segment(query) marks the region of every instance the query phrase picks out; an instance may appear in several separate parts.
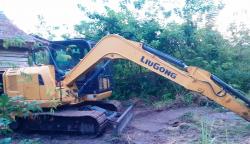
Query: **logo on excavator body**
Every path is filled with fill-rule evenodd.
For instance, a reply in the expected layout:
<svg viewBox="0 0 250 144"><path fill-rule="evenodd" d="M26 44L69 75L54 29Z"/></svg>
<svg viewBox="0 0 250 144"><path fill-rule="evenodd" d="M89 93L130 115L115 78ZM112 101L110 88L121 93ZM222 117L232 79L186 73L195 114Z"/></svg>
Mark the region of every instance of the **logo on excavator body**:
<svg viewBox="0 0 250 144"><path fill-rule="evenodd" d="M140 61L145 64L146 64L151 67L152 67L156 70L157 70L162 73L163 73L168 76L174 79L175 79L177 75L174 73L170 71L164 67L162 66L158 63L152 61L148 59L144 59L146 58L143 56L142 56Z"/></svg>

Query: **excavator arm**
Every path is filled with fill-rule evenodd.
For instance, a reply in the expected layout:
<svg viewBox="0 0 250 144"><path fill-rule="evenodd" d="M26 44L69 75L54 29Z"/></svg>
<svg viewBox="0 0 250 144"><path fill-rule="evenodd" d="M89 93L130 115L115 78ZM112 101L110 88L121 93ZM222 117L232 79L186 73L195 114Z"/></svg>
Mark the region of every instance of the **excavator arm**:
<svg viewBox="0 0 250 144"><path fill-rule="evenodd" d="M250 121L250 110L248 105L250 105L250 101L246 98L239 92L228 85L217 77L206 71L197 67L192 66L188 66L181 61L171 56L158 51L142 43L131 41L124 38L118 35L108 35L100 40L95 46L65 77L63 81L63 87L71 87L78 78L89 70L99 62L105 59L124 59L129 60L154 72L184 87L189 90L199 93L205 96L228 109L234 112L248 121ZM238 97L241 101L237 100Z"/></svg>

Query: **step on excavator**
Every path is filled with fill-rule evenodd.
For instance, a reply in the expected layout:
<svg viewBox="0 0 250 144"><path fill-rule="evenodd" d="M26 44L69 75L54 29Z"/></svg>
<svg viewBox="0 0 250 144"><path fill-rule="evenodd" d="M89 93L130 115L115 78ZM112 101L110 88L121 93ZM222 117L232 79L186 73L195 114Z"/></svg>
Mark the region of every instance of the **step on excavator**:
<svg viewBox="0 0 250 144"><path fill-rule="evenodd" d="M246 120L250 122L250 102L246 96L209 72L200 68L192 66L188 66L183 62L167 54L161 52L143 43L128 40L118 35L111 34L104 37L91 48L81 60L72 68L66 72L60 70L53 59L53 65L45 65L22 68L15 68L9 69L3 74L4 92L9 96L23 96L28 101L38 101L43 109L43 112L34 112L30 118L17 118L18 124L15 125L30 130L55 131L69 131L80 132L83 134L100 134L108 124L114 125L114 130L116 134L120 134L132 117L133 104L124 110L120 110L120 103L104 100L111 96L111 77L105 73L111 61L117 59L122 59L131 61L141 66L182 86L188 90L199 93L204 96L226 108L232 111ZM52 114L49 110L53 106L54 100L61 103L57 106ZM21 84L27 75L31 76L31 80ZM99 89L91 89L95 84ZM57 42L53 44L61 44ZM52 58L54 54L50 54Z"/></svg>

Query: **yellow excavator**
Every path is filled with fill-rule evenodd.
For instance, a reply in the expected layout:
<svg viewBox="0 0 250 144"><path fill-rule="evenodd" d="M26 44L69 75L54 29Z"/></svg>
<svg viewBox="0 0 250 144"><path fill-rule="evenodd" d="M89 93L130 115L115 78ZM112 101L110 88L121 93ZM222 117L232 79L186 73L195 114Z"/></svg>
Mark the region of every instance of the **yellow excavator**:
<svg viewBox="0 0 250 144"><path fill-rule="evenodd" d="M167 54L165 54L145 44L129 40L117 35L112 34L104 37L88 52L80 62L66 73L60 79L56 79L57 65L46 65L22 68L16 68L7 70L3 75L4 92L9 96L23 96L28 101L37 100L45 111L37 113L33 113L34 117L28 118L20 118L20 124L27 129L35 130L58 131L77 131L86 134L94 134L99 133L110 123L114 125L117 132L121 132L132 116L132 106L121 112L118 104L113 102L103 100L111 96L110 83L109 77L99 76L106 68L111 60L119 59L123 59L131 61L176 83L191 91L193 91L205 96L224 107L232 111L246 120L250 122L250 101L240 92L230 86L214 75L200 68L192 66L188 66L181 61ZM98 75L98 85L100 91L88 92L84 92L92 79ZM61 102L52 113L47 110L52 107L55 101ZM89 72L99 65L98 70L94 71L92 75L88 76ZM31 76L28 82L22 83L27 77L27 75Z"/></svg>

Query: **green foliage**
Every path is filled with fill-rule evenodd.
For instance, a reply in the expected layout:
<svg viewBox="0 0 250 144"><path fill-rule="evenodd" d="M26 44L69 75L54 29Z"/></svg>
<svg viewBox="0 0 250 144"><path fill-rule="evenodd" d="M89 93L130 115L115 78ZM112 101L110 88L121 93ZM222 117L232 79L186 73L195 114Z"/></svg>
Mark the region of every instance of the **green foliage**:
<svg viewBox="0 0 250 144"><path fill-rule="evenodd" d="M249 46L249 30L243 26L239 27L231 26L230 31L234 34L231 40L225 39L222 34L217 31L213 28L216 17L224 6L220 1L186 0L184 6L166 10L161 7L161 2L157 0L153 1L136 0L134 1L120 1L120 10L118 11L111 8L105 5L105 12L101 13L88 11L85 7L78 5L84 14L89 17L88 21L83 21L75 26L75 30L84 37L92 39L97 41L107 34L118 34L129 39L146 43L159 50L182 60L189 65L197 66L217 75L224 80L233 86L247 92L250 90L250 84L247 82L250 80L249 67L250 58L249 57L250 51ZM131 62L120 60L114 63L114 97L122 99L126 99L133 96L136 96L147 99L150 97L158 97L158 100L162 100L161 96L165 97L164 94L169 93L174 97L178 93L182 94L184 89L147 70L136 65ZM169 17L164 17L164 23L159 19L159 15L168 13L170 17L173 13L183 20L183 23L176 23L172 21L165 23ZM191 103L192 99L191 96L186 96L187 103ZM152 5L148 7L153 11L145 10L145 5ZM145 18L140 17L143 10ZM135 8L131 11L131 5ZM166 97L165 100L173 98Z"/></svg>
<svg viewBox="0 0 250 144"><path fill-rule="evenodd" d="M49 60L49 54L44 50L45 51L42 50L40 51L38 51L34 53L35 56L33 61L37 64L49 64L50 63Z"/></svg>
<svg viewBox="0 0 250 144"><path fill-rule="evenodd" d="M174 94L168 93L162 95L162 99L163 101L167 101L171 99L172 99L172 100L176 98L172 95Z"/></svg>
<svg viewBox="0 0 250 144"><path fill-rule="evenodd" d="M192 104L193 100L193 95L190 93L188 93L184 95L183 96L184 103L189 105Z"/></svg>
<svg viewBox="0 0 250 144"><path fill-rule="evenodd" d="M165 93L167 94L163 94L161 98L159 98L161 99L152 103L152 100L151 102L154 108L159 110L162 109L170 104L175 100L175 96L171 93Z"/></svg>
<svg viewBox="0 0 250 144"><path fill-rule="evenodd" d="M57 56L56 55L56 60L60 62L65 62L71 59L71 56L66 54L66 52L62 50L56 52Z"/></svg>
<svg viewBox="0 0 250 144"><path fill-rule="evenodd" d="M11 122L11 120L7 118L2 118L1 116L0 121L0 133L1 135L5 135L11 132L10 128L9 130L9 125Z"/></svg>
<svg viewBox="0 0 250 144"><path fill-rule="evenodd" d="M3 46L6 50L7 49L10 47L23 47L25 43L25 39L22 37L13 37L15 38L4 39L3 42Z"/></svg>
<svg viewBox="0 0 250 144"><path fill-rule="evenodd" d="M153 103L152 102L152 106L155 108L153 109L160 110L164 109L167 105L171 104L172 100L166 100L168 101L159 100L161 101L157 101Z"/></svg>
<svg viewBox="0 0 250 144"><path fill-rule="evenodd" d="M157 21L153 19L149 20L140 20L129 10L122 4L121 7L121 11L117 12L106 6L106 14L95 13L86 13L90 19L90 22L83 21L78 25L76 25L75 30L77 31L85 37L90 38L94 40L98 40L104 36L108 33L112 33L119 34L129 39L139 41L143 41L153 46L158 47L159 45L158 34L161 33L162 29ZM152 73L145 69L138 66L131 62L125 61L117 61L114 65L114 81L115 90L114 95L116 98L125 99L132 96L136 95L143 98L147 98L151 96L155 96L164 94L166 89L160 90L163 86L169 85L169 82L164 81L164 79Z"/></svg>
<svg viewBox="0 0 250 144"><path fill-rule="evenodd" d="M55 32L60 29L59 28L58 26L51 26L47 24L45 18L41 15L39 15L37 16L39 24L36 27L38 32L36 33L38 36L42 36L47 38L47 39L51 40L56 37Z"/></svg>
<svg viewBox="0 0 250 144"><path fill-rule="evenodd" d="M145 3L145 0L138 0L133 2L134 4L134 6L135 8L141 10L139 9L143 9L142 8Z"/></svg>
<svg viewBox="0 0 250 144"><path fill-rule="evenodd" d="M17 97L19 96L13 97L8 97L7 95L3 94L0 97L0 132L1 134L5 134L10 131L8 124L9 124L14 121L15 121L15 116L22 116L24 117L29 116L30 112L39 111L41 111L42 110L37 102L28 102L22 97Z"/></svg>
<svg viewBox="0 0 250 144"><path fill-rule="evenodd" d="M87 52L85 48L85 51L80 49L80 48L75 45L69 45L65 47L64 47L61 49L56 50L56 56L55 60L59 67L61 69L66 70L64 69L69 69L76 65L79 61L79 60L83 58L83 57Z"/></svg>

